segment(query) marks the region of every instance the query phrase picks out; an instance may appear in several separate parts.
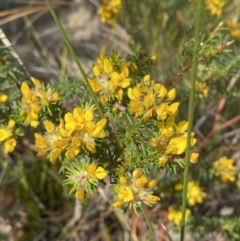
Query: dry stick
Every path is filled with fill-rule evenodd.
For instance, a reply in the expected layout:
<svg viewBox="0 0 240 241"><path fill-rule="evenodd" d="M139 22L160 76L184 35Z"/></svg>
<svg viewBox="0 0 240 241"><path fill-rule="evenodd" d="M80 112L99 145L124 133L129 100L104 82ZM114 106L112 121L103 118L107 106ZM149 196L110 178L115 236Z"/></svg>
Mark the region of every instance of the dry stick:
<svg viewBox="0 0 240 241"><path fill-rule="evenodd" d="M166 228L165 227L168 222L168 214L167 212L164 214L163 223L161 223L162 228L160 228L159 232L159 236L158 241L164 241L166 232Z"/></svg>
<svg viewBox="0 0 240 241"><path fill-rule="evenodd" d="M0 12L0 17L5 17L3 16L11 15L16 13L20 13L20 12L22 13L27 11L28 12L29 10L33 10L35 11L39 9L40 8L44 7L46 10L46 6L44 2L40 3L42 4L38 4L41 6L36 6L28 7L30 6L25 7L21 7L9 9L5 10ZM52 1L52 4L55 6L70 5L70 3L64 2L56 2ZM32 4L34 4L33 2ZM29 2L28 3L29 5Z"/></svg>
<svg viewBox="0 0 240 241"><path fill-rule="evenodd" d="M17 61L23 68L28 77L30 78L30 75L20 58L12 46L11 42L10 42L1 28L0 29L0 39L4 45L5 47L10 49L10 53Z"/></svg>
<svg viewBox="0 0 240 241"><path fill-rule="evenodd" d="M224 107L224 106L226 102L226 93L230 91L233 87L239 78L240 76L240 74L236 74L236 75L232 77L224 95L223 95L218 104L218 107L216 111L216 116L214 121L214 125L216 125L220 117L220 113Z"/></svg>
<svg viewBox="0 0 240 241"><path fill-rule="evenodd" d="M191 68L187 63L186 65L182 66L181 70L169 81L168 82L166 85L166 87L170 87L171 86L178 80L182 77L184 73L188 72Z"/></svg>
<svg viewBox="0 0 240 241"><path fill-rule="evenodd" d="M226 93L230 91L240 77L240 74L236 74L236 75L232 77L228 86L226 92L219 101L218 106L216 110L216 113L212 129L198 146L196 149L197 152L201 152L200 151L208 140L218 131L224 129L237 121L238 121L238 116L235 117L226 122L222 125L221 126L217 126L217 123L220 117L220 114L226 102Z"/></svg>
<svg viewBox="0 0 240 241"><path fill-rule="evenodd" d="M240 115L238 115L236 116L223 124L211 130L205 138L198 146L196 149L196 152L200 152L203 147L206 143L216 132L224 129L230 126L240 120Z"/></svg>
<svg viewBox="0 0 240 241"><path fill-rule="evenodd" d="M6 17L0 20L0 25L2 25L17 19L30 14L37 12L41 10L45 10L47 9L46 6L42 6L40 7L35 7L27 10L23 12L18 12L9 16Z"/></svg>

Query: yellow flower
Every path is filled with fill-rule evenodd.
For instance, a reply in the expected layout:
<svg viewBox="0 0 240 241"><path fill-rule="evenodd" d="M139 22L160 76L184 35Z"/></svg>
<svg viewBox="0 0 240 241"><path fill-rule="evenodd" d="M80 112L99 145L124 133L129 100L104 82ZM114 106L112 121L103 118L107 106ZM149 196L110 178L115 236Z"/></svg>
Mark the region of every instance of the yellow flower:
<svg viewBox="0 0 240 241"><path fill-rule="evenodd" d="M7 140L3 143L4 149L4 151L7 153L12 152L15 148L17 143L15 139L16 138L12 138Z"/></svg>
<svg viewBox="0 0 240 241"><path fill-rule="evenodd" d="M219 16L223 13L222 12L224 6L224 2L223 2L219 0L207 0L205 1L206 3L206 9L211 12L212 15L216 15Z"/></svg>
<svg viewBox="0 0 240 241"><path fill-rule="evenodd" d="M8 97L8 96L4 94L0 94L0 103L3 103L7 101Z"/></svg>
<svg viewBox="0 0 240 241"><path fill-rule="evenodd" d="M0 141L2 142L6 140L7 139L12 136L12 132L9 130L4 128L0 128Z"/></svg>
<svg viewBox="0 0 240 241"><path fill-rule="evenodd" d="M197 204L198 202L199 204L203 202L203 198L207 195L202 191L202 189L199 184L199 182L189 181L188 183L187 198L189 205L193 206Z"/></svg>
<svg viewBox="0 0 240 241"><path fill-rule="evenodd" d="M113 24L115 22L117 14L118 14L121 8L121 0L103 0L102 6L101 6L99 10L99 14L101 17L101 21L103 22L107 22L111 24Z"/></svg>
<svg viewBox="0 0 240 241"><path fill-rule="evenodd" d="M190 162L192 163L196 163L198 161L199 153L191 153L190 158Z"/></svg>
<svg viewBox="0 0 240 241"><path fill-rule="evenodd" d="M160 157L158 162L159 166L163 166L167 163L168 159L169 159L167 155L162 155L164 156Z"/></svg>
<svg viewBox="0 0 240 241"><path fill-rule="evenodd" d="M11 119L8 122L7 126L2 125L2 127L0 129L0 142L2 142L4 149L5 152L7 153L12 152L15 148L17 143L15 138L13 136L14 129L13 129L15 125L15 121Z"/></svg>
<svg viewBox="0 0 240 241"><path fill-rule="evenodd" d="M59 132L59 127L55 127L53 123L51 121L45 120L43 123L47 131L44 136L41 135L37 133L35 133L35 146L39 149L38 152L39 157L45 153L48 153L48 157L53 165L64 150L69 144L68 140L63 139ZM68 157L72 157L72 150L70 147L69 150L64 154Z"/></svg>
<svg viewBox="0 0 240 241"><path fill-rule="evenodd" d="M110 77L109 90L113 93L115 93L118 87L123 89L129 87L130 83L130 79L128 78L129 74L128 68L125 66L124 65L120 74L119 74L116 72L112 72L110 73Z"/></svg>
<svg viewBox="0 0 240 241"><path fill-rule="evenodd" d="M199 97L200 98L204 98L208 96L209 89L207 83L196 81L196 92Z"/></svg>
<svg viewBox="0 0 240 241"><path fill-rule="evenodd" d="M90 177L94 179L98 179L100 180L106 177L107 175L107 171L101 167L97 167L95 163L91 163L93 164L89 164L86 168L86 170Z"/></svg>
<svg viewBox="0 0 240 241"><path fill-rule="evenodd" d="M168 209L168 219L169 221L173 221L174 222L176 226L180 226L180 225L182 218L182 213L180 209L174 209L171 205ZM188 209L186 209L185 221L186 219L187 221L189 217L191 213L192 212Z"/></svg>
<svg viewBox="0 0 240 241"><path fill-rule="evenodd" d="M135 212L139 212L138 211L142 204L146 204L150 206L158 201L160 198L151 194L154 192L151 190L156 184L156 180L148 181L147 176L143 173L141 169L137 168L130 175L128 172L128 176L121 176L119 179L119 184L114 187L114 191L116 192L115 201L113 205L114 208L124 207L128 207L132 208L133 207Z"/></svg>
<svg viewBox="0 0 240 241"><path fill-rule="evenodd" d="M148 181L146 175L143 175L139 178L137 178L135 184L137 188L142 188L146 185Z"/></svg>
<svg viewBox="0 0 240 241"><path fill-rule="evenodd" d="M119 200L124 202L126 203L131 201L135 198L134 197L132 190L127 186L126 187L122 187L117 189L116 187L115 191L119 194L118 195Z"/></svg>
<svg viewBox="0 0 240 241"><path fill-rule="evenodd" d="M22 99L23 105L20 114L22 116L25 118L27 123L31 126L35 128L37 127L39 123L38 120L38 116L44 106L49 106L50 102L56 102L61 100L61 98L56 91L53 91L50 87L46 88L44 86L40 81L34 78L31 78L35 88L30 88L28 84L24 81L21 86L21 91L23 96Z"/></svg>
<svg viewBox="0 0 240 241"><path fill-rule="evenodd" d="M234 175L236 170L236 166L234 166L233 162L235 162L231 159L228 159L228 158L224 156L217 160L213 163L214 168L214 172L216 176L220 178L224 183L231 182L233 182L235 179Z"/></svg>

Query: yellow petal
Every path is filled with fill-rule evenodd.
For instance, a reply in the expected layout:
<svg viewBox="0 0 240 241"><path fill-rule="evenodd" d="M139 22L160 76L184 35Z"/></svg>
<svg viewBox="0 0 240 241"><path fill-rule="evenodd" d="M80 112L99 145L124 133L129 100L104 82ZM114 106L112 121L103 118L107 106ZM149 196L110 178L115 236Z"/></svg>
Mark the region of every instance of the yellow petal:
<svg viewBox="0 0 240 241"><path fill-rule="evenodd" d="M154 98L153 97L153 91L154 90L150 89L147 94L144 98L144 105L147 110L153 105Z"/></svg>
<svg viewBox="0 0 240 241"><path fill-rule="evenodd" d="M85 144L87 149L88 150L93 153L97 152L96 151L95 146L93 143L88 142Z"/></svg>
<svg viewBox="0 0 240 241"><path fill-rule="evenodd" d="M121 74L120 74L122 79L126 79L129 75L129 71L127 67L128 66L124 66L122 69Z"/></svg>
<svg viewBox="0 0 240 241"><path fill-rule="evenodd" d="M94 116L93 117L93 112L90 110L88 110L86 111L84 117L85 115L85 120L90 121L92 121Z"/></svg>
<svg viewBox="0 0 240 241"><path fill-rule="evenodd" d="M30 106L34 112L39 113L41 110L41 106L37 105L39 104L34 103L30 103Z"/></svg>
<svg viewBox="0 0 240 241"><path fill-rule="evenodd" d="M128 183L128 181L126 177L122 176L120 176L119 179L121 184L123 185L127 185Z"/></svg>
<svg viewBox="0 0 240 241"><path fill-rule="evenodd" d="M89 164L86 168L87 173L88 173L91 178L96 179L96 175L95 172L97 168L97 167L95 163L91 163L93 164Z"/></svg>
<svg viewBox="0 0 240 241"><path fill-rule="evenodd" d="M79 153L79 149L70 148L65 154L65 155L68 159L72 159Z"/></svg>
<svg viewBox="0 0 240 241"><path fill-rule="evenodd" d="M137 179L135 185L136 183L136 187L141 188L143 188L147 183L147 179L146 175L142 175L141 177Z"/></svg>
<svg viewBox="0 0 240 241"><path fill-rule="evenodd" d="M198 161L199 153L191 153L190 158L190 162L192 163L196 163Z"/></svg>
<svg viewBox="0 0 240 241"><path fill-rule="evenodd" d="M104 72L109 73L113 71L112 65L110 61L106 58L104 60L103 66Z"/></svg>
<svg viewBox="0 0 240 241"><path fill-rule="evenodd" d="M174 137L176 138L172 138L169 143L168 146L170 146L171 148L171 146L175 148L175 149L174 153L171 154L175 154L179 155L183 153L185 151L187 142L185 137Z"/></svg>
<svg viewBox="0 0 240 241"><path fill-rule="evenodd" d="M162 103L160 106L155 109L155 110L157 114L160 118L162 120L166 119L167 118L168 104L166 103Z"/></svg>
<svg viewBox="0 0 240 241"><path fill-rule="evenodd" d="M31 94L31 90L26 82L24 81L21 86L21 91L24 96L29 96Z"/></svg>
<svg viewBox="0 0 240 241"><path fill-rule="evenodd" d="M91 87L95 93L96 93L102 90L102 86L95 80L93 80L89 79L89 83L91 86Z"/></svg>
<svg viewBox="0 0 240 241"><path fill-rule="evenodd" d="M14 127L16 122L14 120L10 119L8 123L8 128L11 129Z"/></svg>
<svg viewBox="0 0 240 241"><path fill-rule="evenodd" d="M112 208L119 208L123 206L124 204L124 202L119 200L119 201L114 202L112 206Z"/></svg>
<svg viewBox="0 0 240 241"><path fill-rule="evenodd" d="M65 125L65 129L69 132L71 133L75 130L76 124L76 122L67 122Z"/></svg>
<svg viewBox="0 0 240 241"><path fill-rule="evenodd" d="M48 133L53 133L55 129L55 127L53 123L50 121L47 120L43 121L43 123L45 127L45 129L46 129Z"/></svg>
<svg viewBox="0 0 240 241"><path fill-rule="evenodd" d="M132 113L137 113L135 114L140 115L144 109L142 105L140 105L137 101L131 100L129 103L128 108L129 106L129 111Z"/></svg>
<svg viewBox="0 0 240 241"><path fill-rule="evenodd" d="M180 104L179 102L176 102L174 103L169 106L168 105L168 109L167 114L170 115L174 115L178 112L178 108Z"/></svg>
<svg viewBox="0 0 240 241"><path fill-rule="evenodd" d="M139 100L140 96L142 95L141 93L141 89L137 87L135 87L132 89L133 88L128 88L128 97L132 100Z"/></svg>
<svg viewBox="0 0 240 241"><path fill-rule="evenodd" d="M157 184L156 180L153 180L147 183L147 188L150 189L154 187L155 185L156 187L156 182Z"/></svg>
<svg viewBox="0 0 240 241"><path fill-rule="evenodd" d="M52 94L52 100L55 101L60 101L61 99L61 98L57 91L54 91Z"/></svg>
<svg viewBox="0 0 240 241"><path fill-rule="evenodd" d="M186 121L180 121L178 124L178 129L180 133L182 133L186 132L186 131L188 127L188 122Z"/></svg>
<svg viewBox="0 0 240 241"><path fill-rule="evenodd" d="M71 122L75 121L75 119L72 113L69 112L65 114L64 117L65 122Z"/></svg>
<svg viewBox="0 0 240 241"><path fill-rule="evenodd" d="M165 100L166 101L172 101L176 96L176 89L174 88L172 89L168 92L167 97Z"/></svg>
<svg viewBox="0 0 240 241"><path fill-rule="evenodd" d="M157 93L157 97L160 98L164 98L166 96L167 92L167 90L165 86L161 84L156 84L154 87L154 89Z"/></svg>
<svg viewBox="0 0 240 241"><path fill-rule="evenodd" d="M39 125L39 121L33 120L32 121L31 120L29 124L31 124L29 125L35 128Z"/></svg>
<svg viewBox="0 0 240 241"><path fill-rule="evenodd" d="M31 77L31 80L34 84L36 88L42 88L42 84L41 83L38 79Z"/></svg>
<svg viewBox="0 0 240 241"><path fill-rule="evenodd" d="M151 195L147 195L149 196L145 196L147 197L144 199L150 203L156 203L159 199L160 201L160 198L156 196Z"/></svg>
<svg viewBox="0 0 240 241"><path fill-rule="evenodd" d="M60 128L59 131L61 137L69 137L71 134L72 133L68 131L63 128Z"/></svg>
<svg viewBox="0 0 240 241"><path fill-rule="evenodd" d="M120 87L124 89L125 88L129 87L130 85L130 79L124 79L122 82L121 80Z"/></svg>
<svg viewBox="0 0 240 241"><path fill-rule="evenodd" d="M1 128L0 131L0 140L1 142L12 136L12 132L3 128Z"/></svg>
<svg viewBox="0 0 240 241"><path fill-rule="evenodd" d="M107 175L107 171L101 167L98 167L95 172L96 178L101 180L102 179L106 177Z"/></svg>
<svg viewBox="0 0 240 241"><path fill-rule="evenodd" d="M141 177L142 173L141 169L138 168L134 170L132 174L135 179L136 177L136 179Z"/></svg>
<svg viewBox="0 0 240 241"><path fill-rule="evenodd" d="M125 202L129 202L133 200L134 198L134 196L131 189L129 187L125 187L125 196L122 201Z"/></svg>
<svg viewBox="0 0 240 241"><path fill-rule="evenodd" d="M102 119L96 123L96 126L103 128L102 129L106 126L107 120L108 119L104 118Z"/></svg>
<svg viewBox="0 0 240 241"><path fill-rule="evenodd" d="M4 151L7 153L12 152L15 148L17 143L15 139L14 138L10 138L12 139L7 139L9 140L5 141L3 145L4 145Z"/></svg>

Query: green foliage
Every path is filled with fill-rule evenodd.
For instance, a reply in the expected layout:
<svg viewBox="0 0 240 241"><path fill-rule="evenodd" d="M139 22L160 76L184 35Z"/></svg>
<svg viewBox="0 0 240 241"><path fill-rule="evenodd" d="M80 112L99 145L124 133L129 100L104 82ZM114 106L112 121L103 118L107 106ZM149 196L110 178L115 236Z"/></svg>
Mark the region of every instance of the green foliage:
<svg viewBox="0 0 240 241"><path fill-rule="evenodd" d="M151 217L151 222L157 224L158 220L166 226L168 235L173 230L179 232L178 226L181 221L181 207L183 171L186 165L186 137L189 127L183 120L187 119L193 57L194 39L193 31L195 23L194 18L196 5L189 3L195 1L127 1L123 0L111 5L111 1L103 1L100 13L103 20L107 22L106 28L112 28L115 33L120 25L130 37L130 49L135 54L121 57L115 49L110 56L102 55L95 61L89 73L81 78L63 71L60 78L39 81L30 77L25 68L14 56L11 49L0 45L0 100L2 94L7 95L8 99L0 104L0 142L1 146L0 161L0 182L3 195L3 217L14 220L12 226L17 227L17 220L23 223L22 233L17 240L33 240L37 237L43 237L47 240L72 240L74 236L90 239L108 240L128 234L134 240L142 235L144 225L135 222L136 218L129 209L133 209L137 215L141 215L145 205L150 206L155 205L154 218L150 209L144 214L150 233L137 240L156 239L147 216ZM240 175L237 167L239 143L239 69L240 61L239 36L240 26L236 21L239 8L237 1L224 1L224 7L212 4L213 9L209 9L210 0L205 2L201 18L200 45L198 49L198 61L195 103L193 108L194 116L194 127L190 142L196 142L191 147L193 154L199 153L199 158L192 156L189 175L187 198L187 235L191 235L194 240L207 240L211 235L220 234L227 240L239 240L239 199ZM218 211L230 206L234 210L228 217ZM20 207L22 211L8 214L6 210L16 210ZM118 208L125 212L125 216L119 211L111 207ZM74 203L73 195L81 201ZM7 237L5 233L0 235L0 239ZM86 91L90 85L93 92Z"/></svg>

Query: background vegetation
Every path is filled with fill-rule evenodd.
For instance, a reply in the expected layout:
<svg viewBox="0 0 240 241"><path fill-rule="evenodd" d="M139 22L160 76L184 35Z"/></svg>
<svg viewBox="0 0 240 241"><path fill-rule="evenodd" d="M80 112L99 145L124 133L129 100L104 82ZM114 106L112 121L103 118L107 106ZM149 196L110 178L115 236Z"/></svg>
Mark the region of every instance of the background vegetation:
<svg viewBox="0 0 240 241"><path fill-rule="evenodd" d="M192 192L196 194L192 205L188 207L191 212L188 221L185 240L240 240L239 222L240 182L240 155L239 151L240 137L240 107L239 103L240 91L240 21L239 16L240 8L238 0L206 0L204 4L201 21L201 40L199 52L194 113L194 130L197 140L195 151L199 153L198 164L191 164L189 178L193 185ZM19 139L15 151L7 154L1 148L0 165L0 240L60 240L150 240L146 221L142 215L137 216L132 210L126 213L111 208L113 194L108 185L101 187L94 196L87 196L83 202L79 202L73 195L69 195L69 187L61 185L65 176L59 173L60 163L53 165L47 159L38 157L34 141L33 130L27 129ZM177 99L181 104L177 120L187 119L194 37L196 2L183 0L161 1L151 0L147 1L125 0L120 1L121 7L109 19L98 13L100 8L111 1L79 0L51 1L86 72L89 74L99 55L110 55L114 51L124 59L132 60L134 55L141 62L155 55L157 59L151 67L153 79L170 89L174 86L177 90ZM87 97L85 90L76 87L82 78L64 43L44 1L9 1L1 0L0 5L0 22L3 32L0 38L0 94L7 94L12 106L21 99L20 85L25 81L29 81L32 76L52 85L64 99L63 109L72 110L81 98ZM179 240L178 213L174 213L181 205L181 197L183 177L183 169L177 166L177 173L166 170L160 173L154 172L150 175L158 181L154 193L162 199L151 208L145 208L158 240ZM0 122L8 114L8 110L0 108ZM221 157L223 161L221 165L216 163Z"/></svg>

